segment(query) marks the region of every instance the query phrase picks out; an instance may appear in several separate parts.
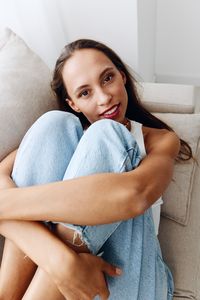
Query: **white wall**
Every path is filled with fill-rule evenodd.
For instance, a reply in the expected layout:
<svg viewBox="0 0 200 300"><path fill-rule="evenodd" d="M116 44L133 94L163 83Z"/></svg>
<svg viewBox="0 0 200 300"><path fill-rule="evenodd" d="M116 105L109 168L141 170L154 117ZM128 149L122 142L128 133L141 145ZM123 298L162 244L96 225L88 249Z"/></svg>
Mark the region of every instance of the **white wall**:
<svg viewBox="0 0 200 300"><path fill-rule="evenodd" d="M156 0L138 0L138 48L139 46L138 55L138 68L140 76L142 81L148 81L150 82L155 80L155 58L156 36Z"/></svg>
<svg viewBox="0 0 200 300"><path fill-rule="evenodd" d="M0 0L0 26L6 26L10 27L20 35L36 53L38 53L47 64L52 68L61 50L66 43L75 39L84 37L97 39L108 44L115 49L124 60L134 69L138 72L138 51L137 18L137 0L101 0L97 1L91 0L6 0Z"/></svg>
<svg viewBox="0 0 200 300"><path fill-rule="evenodd" d="M62 20L67 29L69 40L71 41L77 38L86 37L97 39L106 43L116 50L125 62L127 62L136 74L137 78L143 81L154 81L155 50L155 25L156 19L155 15L156 9L156 0L100 0L102 1L86 0L82 1L78 0L68 0L66 6L66 0L61 0L63 8L66 7L62 12Z"/></svg>
<svg viewBox="0 0 200 300"><path fill-rule="evenodd" d="M200 85L200 7L200 0L157 0L157 27L156 50L156 60L155 69L157 82L165 82L182 83Z"/></svg>
<svg viewBox="0 0 200 300"><path fill-rule="evenodd" d="M68 40L67 33L66 35L65 29L62 25L60 18L56 0L0 0L0 26L5 28L5 26L9 27L23 38L28 45L51 67L54 67L55 60L59 53L61 48Z"/></svg>
<svg viewBox="0 0 200 300"><path fill-rule="evenodd" d="M61 0L63 9L62 12L62 21L67 29L68 36L70 41L79 38L90 38L99 40L109 45L134 69L138 70L138 51L137 42L138 38L137 27L137 0L98 0L100 1L88 0L81 1L79 0Z"/></svg>
<svg viewBox="0 0 200 300"><path fill-rule="evenodd" d="M200 0L95 0L0 0L0 26L6 26L10 27L20 35L36 53L38 53L47 64L52 68L63 46L74 39L83 37L96 39L104 42L116 50L125 62L127 62L139 76L139 80L146 81L184 83L200 85L200 61L199 57L200 49L200 19L199 15L200 9Z"/></svg>

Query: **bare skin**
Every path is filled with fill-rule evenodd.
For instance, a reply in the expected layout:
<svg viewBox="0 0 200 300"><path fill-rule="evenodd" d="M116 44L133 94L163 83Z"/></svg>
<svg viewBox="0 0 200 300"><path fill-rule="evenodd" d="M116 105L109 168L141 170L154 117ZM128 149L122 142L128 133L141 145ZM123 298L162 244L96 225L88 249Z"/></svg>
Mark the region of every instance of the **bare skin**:
<svg viewBox="0 0 200 300"><path fill-rule="evenodd" d="M115 268L105 262L100 258L87 253L76 254L49 232L50 231L40 224L35 222L11 221L5 221L0 224L1 232L8 238L12 240L24 252L40 267L36 273L25 295L25 299L37 299L45 299L47 294L49 293L53 299L63 299L62 293L66 299L72 299L93 299L95 295L99 294L103 299L107 299L109 293L106 287L104 276L104 272L112 276L116 276L117 274ZM21 299L20 296L17 298L14 292L14 298L7 294L0 299ZM15 271L22 271L21 280L23 280L23 271L19 268L18 270L15 265ZM28 240L29 244L26 243Z"/></svg>
<svg viewBox="0 0 200 300"><path fill-rule="evenodd" d="M0 299L16 299L14 300L23 299L37 299L42 299L46 298L54 300L60 299L65 299L59 291L57 287L48 274L42 269L37 267L37 265L22 251L10 240L6 238L0 273ZM76 247L66 241L66 234L68 231L68 229L59 224L55 230L55 234L69 247L78 253L89 253L88 249L84 244L80 247ZM14 224L10 229L14 233L16 230ZM7 289L10 285L10 282L12 282L12 288ZM68 239L73 233L69 231ZM5 220L4 225L5 227L5 222L10 222ZM77 240L80 244L82 242Z"/></svg>

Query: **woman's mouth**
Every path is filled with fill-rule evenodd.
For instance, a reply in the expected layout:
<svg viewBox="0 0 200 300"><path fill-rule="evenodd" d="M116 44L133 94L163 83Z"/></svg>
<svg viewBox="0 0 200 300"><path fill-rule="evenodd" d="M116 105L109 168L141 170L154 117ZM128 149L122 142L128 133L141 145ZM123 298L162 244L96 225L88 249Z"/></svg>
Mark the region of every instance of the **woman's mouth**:
<svg viewBox="0 0 200 300"><path fill-rule="evenodd" d="M120 111L119 106L120 108L120 104L116 104L118 105L115 105L110 109L106 111L99 116L101 116L105 118L113 119L117 117Z"/></svg>

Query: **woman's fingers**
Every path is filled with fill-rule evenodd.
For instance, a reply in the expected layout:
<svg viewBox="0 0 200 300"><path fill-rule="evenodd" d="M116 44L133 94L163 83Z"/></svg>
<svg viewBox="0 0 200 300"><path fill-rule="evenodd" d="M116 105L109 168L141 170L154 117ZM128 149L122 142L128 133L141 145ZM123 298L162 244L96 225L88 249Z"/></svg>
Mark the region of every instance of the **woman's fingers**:
<svg viewBox="0 0 200 300"><path fill-rule="evenodd" d="M122 270L119 268L112 265L108 263L103 260L102 261L103 264L102 271L105 273L110 276L115 276L119 275L118 276L122 274Z"/></svg>
<svg viewBox="0 0 200 300"><path fill-rule="evenodd" d="M99 292L100 299L103 300L108 300L110 293L108 289L103 290L105 291Z"/></svg>
<svg viewBox="0 0 200 300"><path fill-rule="evenodd" d="M108 275L111 276L118 276L122 274L122 270L119 268L112 265L108 263L102 259L102 271ZM107 300L109 297L110 293L108 289L107 282L106 284L106 279L104 278L105 283L103 288L102 289L99 293L99 295L101 299L102 300Z"/></svg>
<svg viewBox="0 0 200 300"><path fill-rule="evenodd" d="M66 260L66 265L62 259L62 266L59 265L59 269L58 276L55 281L59 289L66 299L71 300L76 300L76 298L83 300L92 300L98 294L102 300L107 300L110 294L108 288L104 274L105 275L114 276L118 276L123 272L119 269L103 260L104 259L88 253L80 253L77 255L73 256L71 260Z"/></svg>

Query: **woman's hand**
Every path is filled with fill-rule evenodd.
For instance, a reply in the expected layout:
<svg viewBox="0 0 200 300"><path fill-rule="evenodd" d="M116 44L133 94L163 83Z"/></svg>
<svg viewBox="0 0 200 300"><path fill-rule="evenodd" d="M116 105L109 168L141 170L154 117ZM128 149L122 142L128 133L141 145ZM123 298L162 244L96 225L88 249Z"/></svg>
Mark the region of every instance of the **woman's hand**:
<svg viewBox="0 0 200 300"><path fill-rule="evenodd" d="M63 263L58 265L57 275L59 279L57 277L56 283L58 288L67 300L92 300L98 294L102 300L106 300L109 296L109 292L104 275L104 272L110 276L117 276L121 274L121 270L104 261L102 258L86 253L79 253L74 256L74 259L69 260L67 266Z"/></svg>

